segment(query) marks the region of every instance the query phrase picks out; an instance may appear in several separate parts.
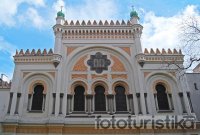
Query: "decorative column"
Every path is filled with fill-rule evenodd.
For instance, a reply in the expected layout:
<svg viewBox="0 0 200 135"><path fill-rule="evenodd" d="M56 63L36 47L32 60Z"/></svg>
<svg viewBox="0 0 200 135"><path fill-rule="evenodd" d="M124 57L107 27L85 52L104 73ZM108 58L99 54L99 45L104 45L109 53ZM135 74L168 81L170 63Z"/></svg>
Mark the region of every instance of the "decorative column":
<svg viewBox="0 0 200 135"><path fill-rule="evenodd" d="M137 59L139 55L143 54L142 51L141 40L141 36L143 28L143 26L138 23L139 17L138 18L138 14L133 8L133 10L130 14L130 22L132 26L133 38L133 42L132 51L133 53L132 58L133 64L132 62L134 76L133 76L135 83L134 81L136 88L136 94L138 101L140 104L140 113L145 115L146 113L145 96L144 98L145 88L145 84L143 72L142 73L141 68L143 68L143 64L142 63L138 63L138 59Z"/></svg>
<svg viewBox="0 0 200 135"><path fill-rule="evenodd" d="M20 80L19 77L21 76L20 73L21 73L20 70L19 66L16 64L15 66L15 70L14 71L12 84L10 92L12 93L12 100L10 104L10 110L9 108L10 112L10 116L11 114L13 116L15 112L16 104L17 100L18 86L20 86L20 82L19 84Z"/></svg>
<svg viewBox="0 0 200 135"><path fill-rule="evenodd" d="M107 95L108 107L108 113L113 114L114 112L114 95L113 94L109 94Z"/></svg>
<svg viewBox="0 0 200 135"><path fill-rule="evenodd" d="M62 113L63 105L63 99L64 93L60 93L60 102L59 113L60 115L64 113Z"/></svg>
<svg viewBox="0 0 200 135"><path fill-rule="evenodd" d="M174 106L172 98L172 94L170 93L168 94L170 101L171 110L174 110Z"/></svg>
<svg viewBox="0 0 200 135"><path fill-rule="evenodd" d="M92 109L93 105L92 106L93 102L93 95L92 94L88 94L87 96L86 94L86 106L87 110L86 108L86 113L88 113L88 115L91 115L93 111L93 107Z"/></svg>
<svg viewBox="0 0 200 135"><path fill-rule="evenodd" d="M144 93L145 102L146 112L148 115L149 113L148 105L147 98L147 93Z"/></svg>
<svg viewBox="0 0 200 135"><path fill-rule="evenodd" d="M135 114L134 107L133 98L133 94L129 94L128 96L127 94L128 99L129 111L128 109L129 113L131 113L133 116Z"/></svg>
<svg viewBox="0 0 200 135"><path fill-rule="evenodd" d="M66 115L70 115L71 112L72 114L72 99L73 95L69 94L67 94L67 106Z"/></svg>
<svg viewBox="0 0 200 135"><path fill-rule="evenodd" d="M10 114L11 106L13 97L13 93L11 92L10 91L10 95L8 107L7 114Z"/></svg>
<svg viewBox="0 0 200 135"><path fill-rule="evenodd" d="M183 113L188 113L186 112L185 103L183 97L183 93L181 92L180 91L179 95L182 107Z"/></svg>
<svg viewBox="0 0 200 135"><path fill-rule="evenodd" d="M18 114L19 103L20 101L21 93L17 93L17 99L15 111L15 114Z"/></svg>
<svg viewBox="0 0 200 135"><path fill-rule="evenodd" d="M62 70L63 66L63 57L62 59L61 57L60 63L58 63L54 62L54 65L57 70L56 79L55 78L56 84L55 82L56 88L55 92L56 90L55 106L55 116L58 116L59 115L60 101L60 93L64 92L63 91L61 85L62 87L62 80L63 72L62 74L63 68ZM63 25L57 24L52 28L54 29L55 39L54 51L54 55L60 55L62 57L62 55L64 48L63 50L62 39L62 31L63 31L61 26Z"/></svg>
<svg viewBox="0 0 200 135"><path fill-rule="evenodd" d="M56 93L53 93L52 95L53 99L52 108L52 114L55 114L55 109L56 97Z"/></svg>
<svg viewBox="0 0 200 135"><path fill-rule="evenodd" d="M136 93L137 100L138 104L138 114L142 114L141 103L140 97L140 93Z"/></svg>
<svg viewBox="0 0 200 135"><path fill-rule="evenodd" d="M192 113L194 113L194 111L192 103L190 96L190 92L187 92L187 95L190 107Z"/></svg>

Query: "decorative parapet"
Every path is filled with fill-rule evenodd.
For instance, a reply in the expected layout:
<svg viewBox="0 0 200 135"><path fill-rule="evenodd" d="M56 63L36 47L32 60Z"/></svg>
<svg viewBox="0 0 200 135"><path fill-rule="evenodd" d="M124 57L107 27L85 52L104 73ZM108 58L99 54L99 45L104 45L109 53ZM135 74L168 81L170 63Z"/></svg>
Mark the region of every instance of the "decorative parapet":
<svg viewBox="0 0 200 135"><path fill-rule="evenodd" d="M69 21L65 21L64 25L66 26L70 26L68 25L73 26L130 26L132 25L129 20L127 21L121 20L123 21L117 21L119 20L115 21L111 20L111 21L106 20L104 21L101 20L97 22L95 19L93 22L89 20L87 22L83 20L83 21L80 22L79 20L75 21L71 20L72 21L67 22Z"/></svg>
<svg viewBox="0 0 200 135"><path fill-rule="evenodd" d="M90 20L87 22L83 21L81 22L77 21L75 22L73 21L69 22L65 21L64 25L56 25L53 27L55 35L57 33L62 33L64 39L72 40L89 39L94 39L92 40L99 39L133 39L136 33L141 33L141 30L138 29L143 27L140 24L134 25L131 24L130 21L125 22L124 20L115 22L111 20L110 22L106 20L104 22L100 20L99 22L95 21L91 22Z"/></svg>
<svg viewBox="0 0 200 135"><path fill-rule="evenodd" d="M177 51L175 48L173 51L170 49L167 50L163 49L161 50L157 49L155 50L151 48L149 52L145 47L144 53L143 53L136 55L136 58L139 64L143 67L144 64L147 63L161 63L166 64L164 63L169 64L169 63L176 64L183 64L184 59L184 55L182 54L181 50Z"/></svg>
<svg viewBox="0 0 200 135"><path fill-rule="evenodd" d="M144 54L149 55L182 55L182 51L180 50L176 51L178 50L174 49L173 48L173 52L171 49L165 50L166 49L159 50L158 48L155 50L151 48L149 52L147 48L145 48L144 53Z"/></svg>
<svg viewBox="0 0 200 135"><path fill-rule="evenodd" d="M45 56L52 55L53 54L53 50L51 48L48 52L48 54L46 49L45 48L42 52L39 48L37 51L34 49L33 48L31 52L28 48L25 52L22 48L18 53L18 50L16 50L16 53L14 57L29 56Z"/></svg>
<svg viewBox="0 0 200 135"><path fill-rule="evenodd" d="M17 50L15 55L14 58L15 63L53 63L55 67L60 63L61 59L61 55L57 54L54 54L52 49L50 49L47 53L47 51L45 48L42 52L39 48L36 52L34 48L32 51L28 51L30 50L28 48L25 52L22 48L19 52Z"/></svg>

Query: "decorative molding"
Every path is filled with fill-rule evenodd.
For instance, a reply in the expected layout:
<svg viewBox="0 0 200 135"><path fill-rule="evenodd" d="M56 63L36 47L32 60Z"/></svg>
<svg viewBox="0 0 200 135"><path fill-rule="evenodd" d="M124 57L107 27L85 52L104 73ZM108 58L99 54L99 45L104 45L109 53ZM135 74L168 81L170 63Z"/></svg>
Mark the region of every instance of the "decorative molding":
<svg viewBox="0 0 200 135"><path fill-rule="evenodd" d="M109 74L105 74L99 75L93 74L91 75L92 79L101 78L107 79L108 75Z"/></svg>
<svg viewBox="0 0 200 135"><path fill-rule="evenodd" d="M99 74L100 74L105 70L107 71L108 70L108 66L112 63L111 62L107 57L107 55L104 55L100 52L98 52L94 55L90 55L90 58L87 62L87 63L90 67L91 72L92 71L94 71Z"/></svg>
<svg viewBox="0 0 200 135"><path fill-rule="evenodd" d="M111 59L112 59L114 63L112 67L111 68L112 72L125 72L126 70L123 63L116 57L112 55L111 54Z"/></svg>
<svg viewBox="0 0 200 135"><path fill-rule="evenodd" d="M104 129L96 129L95 130L94 125L66 125L62 124L48 125L27 125L7 124L3 124L3 132L6 133L16 133L27 134L31 133L34 134L130 134L149 133L184 133L187 131L197 132L199 129L199 124L197 124L197 129L195 130L188 130L176 129L168 130L167 128L165 129L150 129L151 125L149 125L150 127L146 129L108 129L110 130Z"/></svg>
<svg viewBox="0 0 200 135"><path fill-rule="evenodd" d="M30 73L32 72L23 72L23 78Z"/></svg>
<svg viewBox="0 0 200 135"><path fill-rule="evenodd" d="M67 47L67 56L71 54L74 50L78 48L79 47L74 47L71 46Z"/></svg>
<svg viewBox="0 0 200 135"><path fill-rule="evenodd" d="M181 50L177 51L175 48L173 51L169 49L167 50L164 49L160 50L158 49L154 50L151 48L149 52L145 47L145 49L143 55L142 55L138 57L143 57L142 60L143 59L145 63L147 62L149 63L154 62L158 62L162 64L167 64L171 63L172 64L174 63L179 64L183 64L184 59L184 55L182 54ZM137 58L140 59L142 59L141 58Z"/></svg>
<svg viewBox="0 0 200 135"><path fill-rule="evenodd" d="M122 78L123 79L128 79L128 75L126 74L112 74L111 77L112 75L112 79Z"/></svg>
<svg viewBox="0 0 200 135"><path fill-rule="evenodd" d="M48 72L51 76L55 79L55 72Z"/></svg>
<svg viewBox="0 0 200 135"><path fill-rule="evenodd" d="M81 81L77 81L72 84L71 83L70 94L72 95L76 94L74 92L75 87L79 86L83 86L85 90L85 95L87 95L87 93L88 87L86 83L80 80Z"/></svg>
<svg viewBox="0 0 200 135"><path fill-rule="evenodd" d="M118 47L123 50L128 54L131 56L131 52L130 47Z"/></svg>
<svg viewBox="0 0 200 135"><path fill-rule="evenodd" d="M103 94L108 95L108 92L109 88L107 83L101 80L99 80L97 81L92 84L91 91L92 89L92 94L95 95L95 87L99 85L104 87L105 91L105 93Z"/></svg>
<svg viewBox="0 0 200 135"><path fill-rule="evenodd" d="M34 87L38 84L44 85L42 86L44 87L43 94L45 94L47 93L47 86L46 82L45 82L42 80L35 80L37 81L33 81L29 86L29 94L32 94L34 90Z"/></svg>
<svg viewBox="0 0 200 135"><path fill-rule="evenodd" d="M110 22L106 21L105 22L99 21L98 24L95 20L92 24L91 20L86 23L85 21L79 22L80 21L75 22L73 21L69 22L65 21L63 28L62 27L63 38L68 40L87 39L132 39L134 38L134 34L136 31L132 26L129 20L126 22L122 20L122 22L116 21L117 22L111 21ZM54 26L54 31L58 31L56 26L55 28Z"/></svg>
<svg viewBox="0 0 200 135"><path fill-rule="evenodd" d="M72 20L68 22L67 19L64 24L64 26L72 26L70 27L75 26L101 26L99 27L104 26L117 26L115 27L124 26L132 26L129 20L125 22L123 19L121 22L117 20L117 21L114 22L112 19L110 22L107 20L104 21L104 22L101 20L100 19L98 23L95 19L92 23L89 19L87 22L83 20L81 23L78 19L76 22Z"/></svg>
<svg viewBox="0 0 200 135"><path fill-rule="evenodd" d="M111 94L116 94L115 91L115 87L117 86L121 86L125 88L125 94L128 95L130 94L129 90L129 86L126 82L122 81L118 81L114 83L113 83L112 87L112 91L113 93Z"/></svg>
<svg viewBox="0 0 200 135"><path fill-rule="evenodd" d="M32 55L26 56L14 56L14 62L17 63L49 63L60 62L62 57L60 57L62 56L57 54L54 54L50 55L43 55L45 56L41 55L31 56Z"/></svg>
<svg viewBox="0 0 200 135"><path fill-rule="evenodd" d="M175 77L176 77L176 73L174 72L168 72Z"/></svg>
<svg viewBox="0 0 200 135"><path fill-rule="evenodd" d="M72 74L71 77L71 79L79 79L77 78L87 79L87 74Z"/></svg>
<svg viewBox="0 0 200 135"><path fill-rule="evenodd" d="M27 56L42 56L53 55L53 51L51 48L48 52L48 54L46 49L45 48L42 52L39 48L37 51L34 49L33 48L31 52L28 48L25 52L22 48L19 53L17 49L16 52L16 53L14 57Z"/></svg>
<svg viewBox="0 0 200 135"><path fill-rule="evenodd" d="M152 72L144 72L144 76L145 78Z"/></svg>
<svg viewBox="0 0 200 135"><path fill-rule="evenodd" d="M154 81L152 85L152 89L153 93L157 93L156 89L156 85L159 84L165 85L163 86L166 88L166 92L169 94L172 93L172 90L168 82L164 80L157 80L155 81Z"/></svg>
<svg viewBox="0 0 200 135"><path fill-rule="evenodd" d="M79 59L75 64L73 68L73 71L87 71L87 67L84 62L87 58L87 55L84 56L80 58Z"/></svg>

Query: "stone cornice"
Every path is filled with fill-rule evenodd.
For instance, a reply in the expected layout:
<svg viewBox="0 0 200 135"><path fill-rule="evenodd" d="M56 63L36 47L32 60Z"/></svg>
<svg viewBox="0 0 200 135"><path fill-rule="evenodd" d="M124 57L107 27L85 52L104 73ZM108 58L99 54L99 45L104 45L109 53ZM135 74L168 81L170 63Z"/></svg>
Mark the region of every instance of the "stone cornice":
<svg viewBox="0 0 200 135"><path fill-rule="evenodd" d="M55 34L60 33L64 34L63 35L63 38L70 40L77 39L133 39L135 35L140 34L143 27L139 24L134 24L133 26L130 22L130 21L125 22L123 19L121 22L117 21L116 22L112 21L108 22L109 21L102 22L104 21L99 21L98 24L95 20L92 24L90 20L86 23L85 21L79 22L80 21L73 22L75 21L68 22L66 20L64 25L56 25L53 27L54 31Z"/></svg>
<svg viewBox="0 0 200 135"><path fill-rule="evenodd" d="M159 49L155 49L157 50L155 51L152 49L151 48L149 52L146 48L144 52L145 53L141 53L136 55L136 60L137 58L138 63L142 64L147 63L153 63L153 64L157 63L161 64L159 63L167 64L171 63L172 64L183 64L184 59L184 55L182 54L181 50L177 51L175 48L173 51L169 49L167 51L164 49L163 48L161 52Z"/></svg>
<svg viewBox="0 0 200 135"><path fill-rule="evenodd" d="M19 54L17 50L16 53L14 57L14 62L17 63L54 63L56 60L56 62L60 62L61 60L61 58L62 56L58 54L54 54L51 48L47 54L47 52L45 48L43 52L40 51L40 48L37 52L33 49L30 53L28 48L24 54L24 51L22 50L20 50Z"/></svg>

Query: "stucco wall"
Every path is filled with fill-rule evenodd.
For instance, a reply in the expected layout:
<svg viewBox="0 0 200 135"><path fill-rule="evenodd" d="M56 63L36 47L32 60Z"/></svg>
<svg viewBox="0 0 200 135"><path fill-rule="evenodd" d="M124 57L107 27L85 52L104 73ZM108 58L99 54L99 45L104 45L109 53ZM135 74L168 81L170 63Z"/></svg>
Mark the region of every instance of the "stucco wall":
<svg viewBox="0 0 200 135"><path fill-rule="evenodd" d="M3 120L5 116L6 112L7 103L9 99L9 95L10 89L4 89L0 88L0 135L2 134L2 127L1 123Z"/></svg>
<svg viewBox="0 0 200 135"><path fill-rule="evenodd" d="M200 108L199 104L200 100L200 73L187 73L186 76L187 83L188 85L187 84L189 91L190 89L191 95L191 99L194 110L194 112L195 112L198 119L200 122ZM196 83L198 90L195 89L194 83Z"/></svg>
<svg viewBox="0 0 200 135"><path fill-rule="evenodd" d="M0 87L0 122L2 122L2 121L5 116L6 112L6 108L8 104L7 101L8 103L9 98L9 94L10 90L8 89L1 89Z"/></svg>

